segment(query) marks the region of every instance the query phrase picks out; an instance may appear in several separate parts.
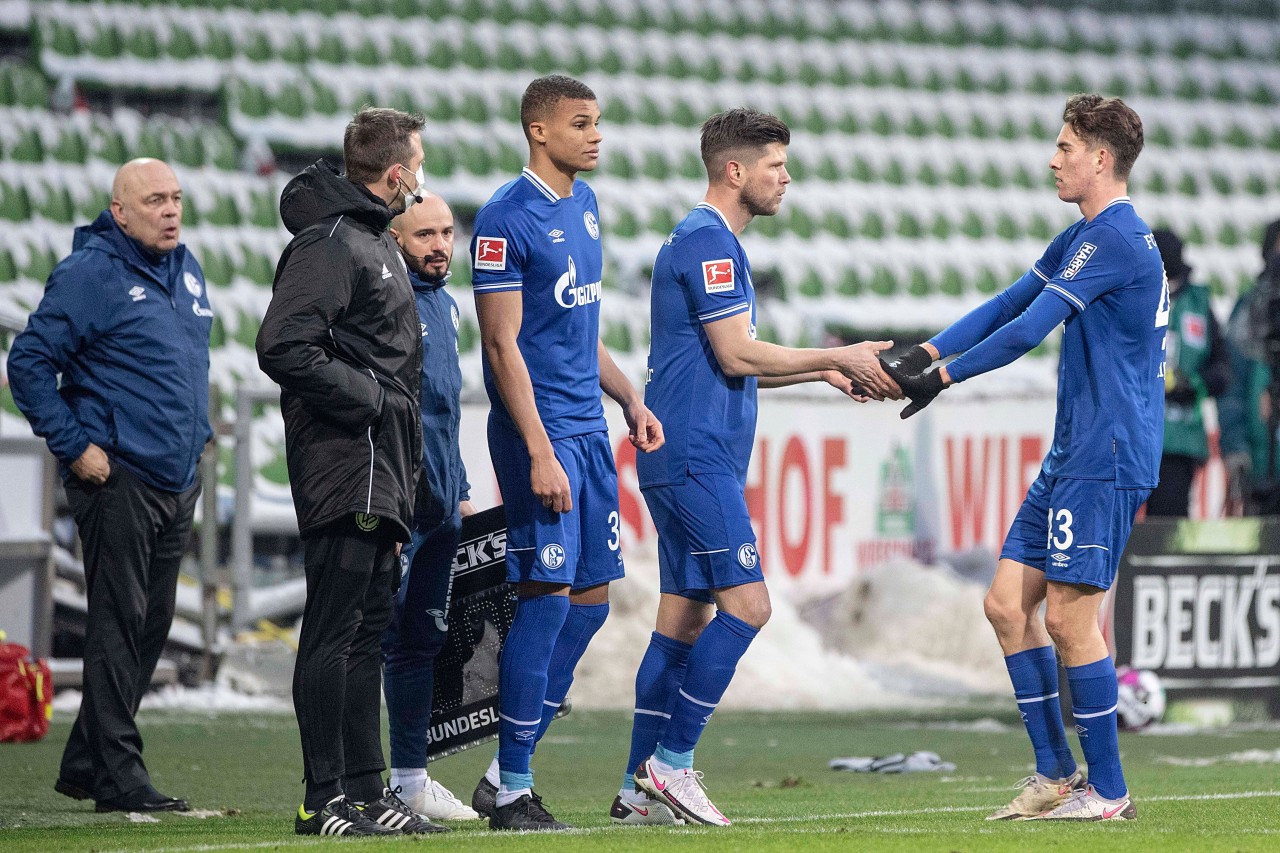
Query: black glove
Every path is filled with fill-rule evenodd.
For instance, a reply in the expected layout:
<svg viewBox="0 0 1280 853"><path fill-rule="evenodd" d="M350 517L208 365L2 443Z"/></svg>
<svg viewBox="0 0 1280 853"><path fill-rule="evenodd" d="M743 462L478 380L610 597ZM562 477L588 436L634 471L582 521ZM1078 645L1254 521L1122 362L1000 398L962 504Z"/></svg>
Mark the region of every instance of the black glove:
<svg viewBox="0 0 1280 853"><path fill-rule="evenodd" d="M899 362L888 363L881 357L880 362L887 375L897 383L903 392L912 402L900 412L900 418L905 419L924 409L945 388L939 368L923 374L910 375L899 369Z"/></svg>
<svg viewBox="0 0 1280 853"><path fill-rule="evenodd" d="M916 345L908 351L894 360L893 365L902 372L909 375L921 374L933 364L933 357L922 345Z"/></svg>

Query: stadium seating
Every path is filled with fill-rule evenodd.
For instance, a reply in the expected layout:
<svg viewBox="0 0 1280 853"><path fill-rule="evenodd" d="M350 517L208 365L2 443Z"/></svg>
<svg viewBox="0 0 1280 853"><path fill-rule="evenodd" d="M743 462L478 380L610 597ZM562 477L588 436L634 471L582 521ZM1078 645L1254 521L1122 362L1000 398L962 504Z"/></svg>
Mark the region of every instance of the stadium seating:
<svg viewBox="0 0 1280 853"><path fill-rule="evenodd" d="M302 0L53 0L0 5L0 28L30 43L31 63L0 63L0 309L20 316L38 301L42 278L70 246L70 228L102 210L116 165L146 153L174 162L187 193L185 238L200 255L218 308L213 379L227 392L239 381L260 381L251 347L286 233L277 220L276 199L288 175L258 176L239 167L244 146L265 143L278 151L336 151L350 112L371 102L425 113L426 167L431 187L468 215L521 167L526 153L517 120L521 90L536 75L560 70L584 78L601 97L605 139L601 169L590 178L600 200L607 271L602 334L629 374L642 374L647 346L647 274L661 239L703 192L697 125L713 111L743 103L776 112L790 123L792 184L780 216L758 219L744 235L761 290L760 334L788 343L819 343L831 331L891 334L939 327L1020 274L1076 212L1053 197L1047 167L1066 95L1087 89L1122 95L1145 117L1147 145L1130 185L1147 220L1179 229L1198 277L1225 303L1256 274L1259 227L1280 213L1272 199L1280 189L1280 23L1235 0L1215 14L1161 14L1146 0L1054 6L1009 1L744 0ZM88 92L199 93L221 105L216 117L145 115L123 107L93 113L55 102L71 80ZM463 368L469 390L480 388L473 305L463 297ZM467 264L458 263L453 284L468 286Z"/></svg>

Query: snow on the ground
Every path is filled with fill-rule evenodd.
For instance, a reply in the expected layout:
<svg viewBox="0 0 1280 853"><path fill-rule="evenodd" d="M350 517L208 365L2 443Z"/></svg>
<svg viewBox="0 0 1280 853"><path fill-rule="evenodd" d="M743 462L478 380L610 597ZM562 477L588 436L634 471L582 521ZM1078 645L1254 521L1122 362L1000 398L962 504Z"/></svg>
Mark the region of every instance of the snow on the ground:
<svg viewBox="0 0 1280 853"><path fill-rule="evenodd" d="M1206 767L1221 764L1280 764L1280 749L1273 750L1251 749L1219 756L1189 758L1174 756L1156 756L1155 762L1183 767Z"/></svg>
<svg viewBox="0 0 1280 853"><path fill-rule="evenodd" d="M141 711L156 710L200 712L230 712L293 713L292 704L286 699L274 696L246 695L222 684L215 683L191 688L178 685L168 685L146 694L141 703ZM75 690L63 690L55 695L53 705L54 711L76 713L79 709L82 693Z"/></svg>

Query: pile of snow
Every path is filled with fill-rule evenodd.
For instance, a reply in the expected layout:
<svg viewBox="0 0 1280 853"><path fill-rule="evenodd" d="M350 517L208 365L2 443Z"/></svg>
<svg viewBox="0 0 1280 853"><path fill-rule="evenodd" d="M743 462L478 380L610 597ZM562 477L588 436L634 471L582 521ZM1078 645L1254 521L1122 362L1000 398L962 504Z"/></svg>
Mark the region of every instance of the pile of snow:
<svg viewBox="0 0 1280 853"><path fill-rule="evenodd" d="M1003 693L1009 690L1000 650L982 613L982 587L952 576L948 570L901 562L863 574L846 592L801 608L775 595L772 618L747 652L723 701L721 708L777 710L850 710L935 705L949 697L973 693ZM659 598L656 554L633 548L627 555L627 578L611 587L611 614L579 665L571 696L577 706L587 708L632 708L634 701L634 677L653 628Z"/></svg>
<svg viewBox="0 0 1280 853"><path fill-rule="evenodd" d="M250 695L240 692L224 684L216 683L190 688L179 685L169 685L145 694L141 703L141 711L156 710L213 713L226 712L293 713L292 704L287 700L275 696ZM64 690L55 695L53 705L55 711L74 713L78 712L83 694L75 690Z"/></svg>

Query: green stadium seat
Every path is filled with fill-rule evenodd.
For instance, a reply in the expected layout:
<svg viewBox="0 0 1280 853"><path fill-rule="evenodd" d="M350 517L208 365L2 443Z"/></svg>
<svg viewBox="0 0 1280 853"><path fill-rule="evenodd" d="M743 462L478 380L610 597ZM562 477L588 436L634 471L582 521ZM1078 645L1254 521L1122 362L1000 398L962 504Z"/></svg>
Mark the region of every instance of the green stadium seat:
<svg viewBox="0 0 1280 853"><path fill-rule="evenodd" d="M234 103L236 111L248 118L255 119L265 118L271 111L271 102L264 89L256 84L241 81L234 84L231 88Z"/></svg>
<svg viewBox="0 0 1280 853"><path fill-rule="evenodd" d="M59 258L53 250L28 243L28 257L26 263L20 266L21 275L29 280L37 282L45 282L58 262Z"/></svg>
<svg viewBox="0 0 1280 853"><path fill-rule="evenodd" d="M385 61L381 51L376 43L370 39L366 38L353 50L348 53L347 59L361 66L377 68L382 66Z"/></svg>
<svg viewBox="0 0 1280 853"><path fill-rule="evenodd" d="M275 55L269 38L265 32L259 31L252 31L239 45L239 51L245 58L255 62L262 63L271 60Z"/></svg>
<svg viewBox="0 0 1280 853"><path fill-rule="evenodd" d="M243 246L241 262L238 269L239 274L250 281L260 286L269 287L273 284L275 271L275 259ZM252 346L252 342L248 345Z"/></svg>
<svg viewBox="0 0 1280 853"><path fill-rule="evenodd" d="M840 296L853 297L862 295L866 286L858 270L851 266L844 270L837 285L836 290Z"/></svg>
<svg viewBox="0 0 1280 853"><path fill-rule="evenodd" d="M72 126L66 126L61 130L57 141L49 153L59 162L81 164L85 163L88 157L88 144L80 130Z"/></svg>
<svg viewBox="0 0 1280 853"><path fill-rule="evenodd" d="M233 197L221 194L214 191L212 205L203 208L200 215L203 221L211 225L224 226L235 226L241 224L240 213Z"/></svg>
<svg viewBox="0 0 1280 853"><path fill-rule="evenodd" d="M67 189L63 186L56 187L46 184L43 189L43 197L37 204L33 204L34 209L43 217L53 222L64 224L71 224L75 218L75 206Z"/></svg>
<svg viewBox="0 0 1280 853"><path fill-rule="evenodd" d="M56 19L46 19L34 30L40 39L41 46L63 56L77 56L81 54L82 49L78 35L74 27Z"/></svg>
<svg viewBox="0 0 1280 853"><path fill-rule="evenodd" d="M295 32L278 51L278 58L285 62L297 65L305 64L311 57L311 51L306 37L300 32Z"/></svg>
<svg viewBox="0 0 1280 853"><path fill-rule="evenodd" d="M297 83L287 83L282 85L273 102L274 111L282 115L292 118L301 118L309 112L307 101L302 89L302 85Z"/></svg>
<svg viewBox="0 0 1280 853"><path fill-rule="evenodd" d="M18 267L14 259L12 252L5 248L0 248L0 282L5 284L14 282L18 279L19 273Z"/></svg>
<svg viewBox="0 0 1280 853"><path fill-rule="evenodd" d="M161 53L159 41L154 30L141 25L122 40L124 51L140 59L147 60L155 60L159 58Z"/></svg>
<svg viewBox="0 0 1280 853"><path fill-rule="evenodd" d="M203 49L204 55L211 59L222 61L229 61L236 55L235 44L228 30L218 25L209 25L205 32Z"/></svg>
<svg viewBox="0 0 1280 853"><path fill-rule="evenodd" d="M123 51L122 41L119 33L114 26L107 25L103 26L99 25L85 46L90 54L102 59L114 59L120 57Z"/></svg>
<svg viewBox="0 0 1280 853"><path fill-rule="evenodd" d="M45 159L45 146L39 132L33 127L28 127L19 131L17 138L10 147L7 153L8 158L18 162L39 163Z"/></svg>
<svg viewBox="0 0 1280 853"><path fill-rule="evenodd" d="M170 58L182 61L198 57L202 51L192 31L184 27L174 27L170 32L168 40L164 46L164 51Z"/></svg>

